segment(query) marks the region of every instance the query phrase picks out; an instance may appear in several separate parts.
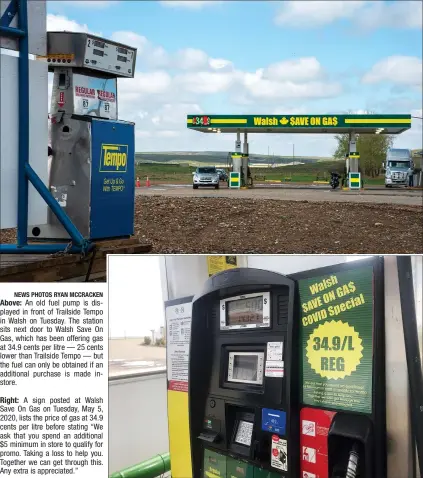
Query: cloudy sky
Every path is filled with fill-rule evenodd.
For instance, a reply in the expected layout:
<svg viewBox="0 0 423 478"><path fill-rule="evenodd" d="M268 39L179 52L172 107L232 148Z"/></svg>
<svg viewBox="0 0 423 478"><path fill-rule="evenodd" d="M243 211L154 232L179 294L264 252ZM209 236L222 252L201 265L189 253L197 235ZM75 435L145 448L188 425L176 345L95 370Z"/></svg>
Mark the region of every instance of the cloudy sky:
<svg viewBox="0 0 423 478"><path fill-rule="evenodd" d="M186 130L186 114L341 114L346 112L405 113L422 117L422 1L416 1L238 1L88 1L48 1L48 29L91 32L138 48L137 71L134 79L119 80L119 118L136 122L136 151L143 151L234 150L234 136L230 134L208 135ZM295 142L295 154L326 156L332 154L336 145L332 135L276 135L256 134L250 136L250 152L289 155ZM412 129L397 138L396 147L422 148L422 121L414 118Z"/></svg>

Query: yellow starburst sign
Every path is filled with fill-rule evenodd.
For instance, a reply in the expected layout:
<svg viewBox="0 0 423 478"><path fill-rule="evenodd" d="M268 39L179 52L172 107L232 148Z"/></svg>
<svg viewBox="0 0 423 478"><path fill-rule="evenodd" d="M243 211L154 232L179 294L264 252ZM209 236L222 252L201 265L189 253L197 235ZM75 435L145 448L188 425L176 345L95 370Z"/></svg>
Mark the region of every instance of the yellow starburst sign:
<svg viewBox="0 0 423 478"><path fill-rule="evenodd" d="M316 373L322 377L335 380L344 378L351 375L357 368L363 356L362 353L363 349L362 340L359 335L352 326L347 323L332 320L324 323L318 326L309 337L306 348L308 361L311 367Z"/></svg>

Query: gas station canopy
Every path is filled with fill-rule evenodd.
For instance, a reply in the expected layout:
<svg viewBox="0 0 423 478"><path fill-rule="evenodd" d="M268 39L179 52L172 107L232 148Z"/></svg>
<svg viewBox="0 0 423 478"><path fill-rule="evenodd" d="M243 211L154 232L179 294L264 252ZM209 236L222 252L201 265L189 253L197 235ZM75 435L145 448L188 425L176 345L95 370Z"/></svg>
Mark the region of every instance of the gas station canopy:
<svg viewBox="0 0 423 478"><path fill-rule="evenodd" d="M399 115L200 115L187 115L187 129L208 133L235 133L239 132L252 133L326 133L330 134L353 133L400 134L411 127L411 115Z"/></svg>

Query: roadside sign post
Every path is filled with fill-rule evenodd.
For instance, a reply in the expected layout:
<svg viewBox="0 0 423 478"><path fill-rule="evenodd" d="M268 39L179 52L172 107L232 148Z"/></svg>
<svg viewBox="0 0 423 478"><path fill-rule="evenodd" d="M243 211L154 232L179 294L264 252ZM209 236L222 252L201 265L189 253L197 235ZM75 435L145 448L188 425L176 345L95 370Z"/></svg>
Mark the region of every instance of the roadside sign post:
<svg viewBox="0 0 423 478"><path fill-rule="evenodd" d="M239 172L230 172L229 185L230 188L235 188L239 189L241 181L240 180L240 176L241 176Z"/></svg>

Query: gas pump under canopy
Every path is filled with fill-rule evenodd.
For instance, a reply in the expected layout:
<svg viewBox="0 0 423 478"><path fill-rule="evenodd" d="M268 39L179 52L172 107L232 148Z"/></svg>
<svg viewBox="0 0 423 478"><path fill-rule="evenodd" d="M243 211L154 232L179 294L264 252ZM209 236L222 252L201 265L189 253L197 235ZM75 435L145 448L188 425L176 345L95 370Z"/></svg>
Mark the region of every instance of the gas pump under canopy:
<svg viewBox="0 0 423 478"><path fill-rule="evenodd" d="M50 141L52 153L49 175L49 187L51 192L84 237L90 240L129 236L133 234L135 153L134 134L134 123L118 120L118 103L117 78L134 78L136 49L85 33L48 32L47 62L50 72L54 73L50 112ZM47 224L29 228L29 235L37 239L69 240L69 235L54 215L50 211Z"/></svg>

